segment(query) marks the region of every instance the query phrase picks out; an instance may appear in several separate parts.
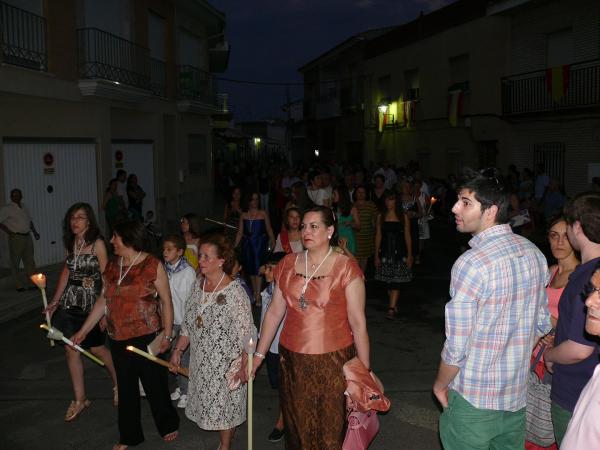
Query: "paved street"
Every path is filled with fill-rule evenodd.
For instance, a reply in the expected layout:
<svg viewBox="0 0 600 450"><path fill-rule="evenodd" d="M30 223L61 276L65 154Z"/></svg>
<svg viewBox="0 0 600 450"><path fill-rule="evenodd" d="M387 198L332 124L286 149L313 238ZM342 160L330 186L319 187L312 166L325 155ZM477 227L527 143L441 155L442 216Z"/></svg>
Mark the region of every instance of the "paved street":
<svg viewBox="0 0 600 450"><path fill-rule="evenodd" d="M439 222L433 232L439 237L433 244L426 269L420 269L420 276L402 292L400 317L392 322L385 319L385 291L372 282L368 282L368 302L367 313L372 351L372 366L383 382L393 404L389 413L380 417L381 430L371 450L407 449L440 450L436 429L439 413L430 391L443 341L443 310L448 288L449 267L456 254L451 233L440 230L444 225ZM63 417L72 395L66 363L60 346L51 349L38 327L42 320L39 314L39 298L35 302L35 309L5 323L0 333L0 402L0 448L21 449L109 449L118 439L115 410L111 405L112 391L108 376L102 369L86 361L87 394L92 401L91 407L75 423L64 423ZM146 440L139 449L217 449L218 434L200 430L180 412L181 421L180 436L176 443L164 444L155 430L147 403L143 401L143 418ZM266 370L258 374L255 384L255 446L256 450L283 449L283 442L273 444L266 440L276 416L277 396L268 386ZM246 429L244 425L237 430L234 449L246 449Z"/></svg>

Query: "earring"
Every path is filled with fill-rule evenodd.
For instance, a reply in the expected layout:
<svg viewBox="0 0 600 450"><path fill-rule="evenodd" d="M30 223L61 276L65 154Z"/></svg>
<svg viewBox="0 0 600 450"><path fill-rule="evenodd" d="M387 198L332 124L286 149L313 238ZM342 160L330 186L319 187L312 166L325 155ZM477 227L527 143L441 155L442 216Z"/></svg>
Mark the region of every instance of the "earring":
<svg viewBox="0 0 600 450"><path fill-rule="evenodd" d="M331 235L326 236L329 238L327 239L331 239Z"/></svg>
<svg viewBox="0 0 600 450"><path fill-rule="evenodd" d="M222 268L222 265L217 266L220 268Z"/></svg>

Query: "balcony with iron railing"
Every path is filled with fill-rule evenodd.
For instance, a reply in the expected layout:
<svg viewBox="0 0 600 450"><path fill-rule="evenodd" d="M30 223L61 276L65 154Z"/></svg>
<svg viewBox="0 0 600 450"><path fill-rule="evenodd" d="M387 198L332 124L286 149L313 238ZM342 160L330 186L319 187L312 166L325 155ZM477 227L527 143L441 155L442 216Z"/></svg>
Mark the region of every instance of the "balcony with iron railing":
<svg viewBox="0 0 600 450"><path fill-rule="evenodd" d="M228 114L227 94L218 93L217 81L211 73L190 65L181 65L177 67L177 95L181 110L192 110L200 112L224 114Z"/></svg>
<svg viewBox="0 0 600 450"><path fill-rule="evenodd" d="M150 74L149 87L152 93L157 96L164 97L166 96L166 65L164 61L159 60L155 58L150 58L149 62L150 70Z"/></svg>
<svg viewBox="0 0 600 450"><path fill-rule="evenodd" d="M79 72L81 79L101 79L149 90L150 86L150 53L149 49L128 40L96 28L84 28L78 30Z"/></svg>
<svg viewBox="0 0 600 450"><path fill-rule="evenodd" d="M571 109L600 106L600 59L569 65L565 70L559 80L548 80L548 70L540 70L506 77L502 78L502 104L503 114L510 115L543 112L550 112ZM559 94L553 95L552 90L558 88L552 83L562 83L558 86Z"/></svg>
<svg viewBox="0 0 600 450"><path fill-rule="evenodd" d="M35 70L43 71L47 71L46 28L46 22L45 18L25 10L21 9L0 1L0 43L2 51L2 62Z"/></svg>

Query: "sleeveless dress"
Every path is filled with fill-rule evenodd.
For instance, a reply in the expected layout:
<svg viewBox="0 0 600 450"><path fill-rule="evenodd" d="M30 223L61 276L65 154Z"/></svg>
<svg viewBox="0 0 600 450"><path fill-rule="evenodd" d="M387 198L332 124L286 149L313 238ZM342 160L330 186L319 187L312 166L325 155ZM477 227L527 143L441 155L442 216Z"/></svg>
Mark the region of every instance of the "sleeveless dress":
<svg viewBox="0 0 600 450"><path fill-rule="evenodd" d="M244 219L243 224L244 228L242 242L242 261L243 269L246 274L255 276L259 275L259 269L265 258L267 253L268 238L266 232L266 227L264 219Z"/></svg>
<svg viewBox="0 0 600 450"><path fill-rule="evenodd" d="M97 298L100 294L102 287L102 279L99 262L94 250L95 242L90 254L82 254L77 257L72 252L68 256L66 262L69 273L67 284L59 301L59 307L52 319L52 325L62 332L66 337L70 337L80 329L94 305ZM101 332L97 324L87 336L82 345L84 347L96 347L105 344L105 334Z"/></svg>
<svg viewBox="0 0 600 450"><path fill-rule="evenodd" d="M406 249L404 234L404 226L403 222L383 221L381 224L381 239L380 252L381 266L376 270L375 279L388 284L392 288L397 284L408 282L412 280L412 272L407 266L405 261Z"/></svg>
<svg viewBox="0 0 600 450"><path fill-rule="evenodd" d="M339 238L345 238L347 241L347 247L350 252L354 255L356 251L356 244L354 231L352 227L353 218L351 214L344 216L340 213L336 213L338 221L338 232Z"/></svg>

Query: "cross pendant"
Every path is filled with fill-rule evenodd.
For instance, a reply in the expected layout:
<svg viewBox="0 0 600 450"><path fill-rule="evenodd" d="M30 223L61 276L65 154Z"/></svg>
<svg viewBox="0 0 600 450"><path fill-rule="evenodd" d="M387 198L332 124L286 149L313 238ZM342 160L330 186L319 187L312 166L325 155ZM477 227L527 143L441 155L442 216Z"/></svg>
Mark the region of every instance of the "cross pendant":
<svg viewBox="0 0 600 450"><path fill-rule="evenodd" d="M304 294L301 294L301 295L299 299L299 305L300 309L304 310L307 309L308 305L308 301L305 299Z"/></svg>

